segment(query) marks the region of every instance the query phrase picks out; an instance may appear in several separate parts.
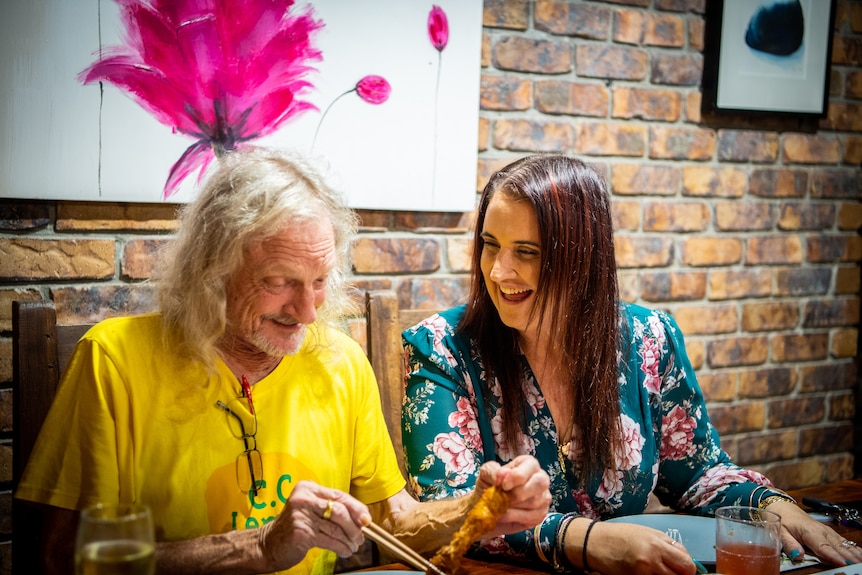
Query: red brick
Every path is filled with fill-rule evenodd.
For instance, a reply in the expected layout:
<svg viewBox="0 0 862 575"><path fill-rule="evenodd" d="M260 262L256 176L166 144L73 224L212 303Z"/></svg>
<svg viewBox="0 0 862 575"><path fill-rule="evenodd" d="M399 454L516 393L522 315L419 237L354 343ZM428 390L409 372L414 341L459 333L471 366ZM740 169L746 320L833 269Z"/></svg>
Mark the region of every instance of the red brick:
<svg viewBox="0 0 862 575"><path fill-rule="evenodd" d="M685 42L685 31L684 20L680 16L668 14L652 13L647 20L644 39L644 44L651 46L655 46L673 48L682 48Z"/></svg>
<svg viewBox="0 0 862 575"><path fill-rule="evenodd" d="M818 485L825 483L826 467L822 460L809 459L778 465L774 465L769 468L768 475L775 485L784 490L788 490Z"/></svg>
<svg viewBox="0 0 862 575"><path fill-rule="evenodd" d="M576 53L575 57L578 76L587 77L636 81L645 79L648 71L648 54L641 49L599 44L578 44L575 49Z"/></svg>
<svg viewBox="0 0 862 575"><path fill-rule="evenodd" d="M794 429L784 431L772 432L739 438L737 442L737 456L734 461L738 464L743 466L766 461L787 460L795 458L798 453L798 433Z"/></svg>
<svg viewBox="0 0 862 575"><path fill-rule="evenodd" d="M767 163L774 163L778 159L779 143L779 137L777 133L748 130L718 130L718 157L719 161L738 162Z"/></svg>
<svg viewBox="0 0 862 575"><path fill-rule="evenodd" d="M686 94L685 113L685 120L690 123L700 123L702 119L701 111L702 99L701 92L693 91Z"/></svg>
<svg viewBox="0 0 862 575"><path fill-rule="evenodd" d="M680 118L682 110L682 95L678 92L667 90L644 89L623 87L614 89L614 102L612 112L613 118L638 119L674 122Z"/></svg>
<svg viewBox="0 0 862 575"><path fill-rule="evenodd" d="M394 213L391 229L409 231L419 233L462 233L472 229L474 212L429 212L399 211Z"/></svg>
<svg viewBox="0 0 862 575"><path fill-rule="evenodd" d="M703 299L706 294L706 274L699 272L652 272L642 274L641 296L645 301L654 302L689 301Z"/></svg>
<svg viewBox="0 0 862 575"><path fill-rule="evenodd" d="M705 22L703 18L690 18L688 21L688 39L689 47L693 50L700 52L704 51L705 26Z"/></svg>
<svg viewBox="0 0 862 575"><path fill-rule="evenodd" d="M816 164L838 164L841 160L841 148L840 141L836 136L828 135L785 134L783 145L783 153L785 161L789 163Z"/></svg>
<svg viewBox="0 0 862 575"><path fill-rule="evenodd" d="M686 128L655 126L650 126L650 148L649 155L651 159L700 160L710 160L715 152L716 138L714 130L698 128Z"/></svg>
<svg viewBox="0 0 862 575"><path fill-rule="evenodd" d="M861 199L862 195L862 177L858 168L854 169L819 170L812 175L811 184L811 198Z"/></svg>
<svg viewBox="0 0 862 575"><path fill-rule="evenodd" d="M779 400L769 402L769 411L768 424L770 429L793 427L821 422L825 416L825 404L823 398L817 397L804 397Z"/></svg>
<svg viewBox="0 0 862 575"><path fill-rule="evenodd" d="M700 203L673 203L649 201L644 204L643 230L651 232L660 231L689 232L705 230L710 222L710 212L707 205Z"/></svg>
<svg viewBox="0 0 862 575"><path fill-rule="evenodd" d="M751 297L765 297L771 295L772 275L769 270L738 270L726 271L718 270L709 272L709 292L710 300L744 299Z"/></svg>
<svg viewBox="0 0 862 575"><path fill-rule="evenodd" d="M562 35L595 40L607 40L610 21L610 11L607 7L576 4L546 0L534 3L534 25L537 30L545 31L557 35Z"/></svg>
<svg viewBox="0 0 862 575"><path fill-rule="evenodd" d="M760 237L749 237L746 241L745 264L750 265L795 264L802 263L802 242L798 236L762 236Z"/></svg>
<svg viewBox="0 0 862 575"><path fill-rule="evenodd" d="M614 194L629 195L676 195L680 190L681 177L679 169L675 167L650 164L623 164L613 164L612 171L611 188Z"/></svg>
<svg viewBox="0 0 862 575"><path fill-rule="evenodd" d="M47 203L43 203L4 199L0 198L0 230L32 231L45 228L51 223L50 215Z"/></svg>
<svg viewBox="0 0 862 575"><path fill-rule="evenodd" d="M778 222L779 229L792 231L803 230L831 230L835 223L835 206L831 204L815 204L811 202L796 203L782 202L781 207L781 213Z"/></svg>
<svg viewBox="0 0 862 575"><path fill-rule="evenodd" d="M705 10L705 6L706 0L655 0L654 7L659 10L663 10L677 12L691 12L699 14L703 14Z"/></svg>
<svg viewBox="0 0 862 575"><path fill-rule="evenodd" d="M825 333L809 333L805 334L798 334L776 335L771 338L772 361L783 362L797 362L824 359L828 357L829 343L829 335Z"/></svg>
<svg viewBox="0 0 862 575"><path fill-rule="evenodd" d="M115 230L172 231L178 228L177 210L179 206L171 204L131 204L115 202L58 202L56 229L62 231L94 231Z"/></svg>
<svg viewBox="0 0 862 575"><path fill-rule="evenodd" d="M400 281L397 290L400 308L409 309L430 309L435 310L455 306L466 302L469 291L469 276L432 276L413 278L406 278Z"/></svg>
<svg viewBox="0 0 862 575"><path fill-rule="evenodd" d="M767 368L765 369L745 370L739 373L739 379L738 394L740 399L751 399L781 396L791 393L795 389L797 377L795 369L791 368Z"/></svg>
<svg viewBox="0 0 862 575"><path fill-rule="evenodd" d="M743 240L739 238L696 237L681 240L681 263L690 266L720 266L736 264L741 261Z"/></svg>
<svg viewBox="0 0 862 575"><path fill-rule="evenodd" d="M817 328L847 326L859 324L860 314L860 302L859 297L822 300L809 300L804 304L803 327L810 328Z"/></svg>
<svg viewBox="0 0 862 575"><path fill-rule="evenodd" d="M862 66L862 38L845 36L840 34L833 34L832 65L848 65L857 67Z"/></svg>
<svg viewBox="0 0 862 575"><path fill-rule="evenodd" d="M811 427L799 430L799 454L803 456L818 455L825 453L836 453L840 451L853 451L853 426L848 423L844 425L836 425L817 427Z"/></svg>
<svg viewBox="0 0 862 575"><path fill-rule="evenodd" d="M63 325L70 325L86 323L95 323L107 318L152 312L158 310L154 286L150 284L102 285L87 287L68 287L51 289L51 298L54 302L57 312L57 323Z"/></svg>
<svg viewBox="0 0 862 575"><path fill-rule="evenodd" d="M113 277L115 265L115 244L113 240L87 239L63 239L27 237L0 238L0 251L4 256L0 261L0 279L11 280L108 279Z"/></svg>
<svg viewBox="0 0 862 575"><path fill-rule="evenodd" d="M123 247L123 257L120 268L120 274L123 279L139 280L152 278L159 262L158 258L159 252L169 240L165 239L155 239L131 238Z"/></svg>
<svg viewBox="0 0 862 575"><path fill-rule="evenodd" d="M862 99L862 70L848 70L845 77L845 85L844 96L849 99Z"/></svg>
<svg viewBox="0 0 862 575"><path fill-rule="evenodd" d="M862 204L841 204L838 209L838 229L841 230L856 231L862 228Z"/></svg>
<svg viewBox="0 0 862 575"><path fill-rule="evenodd" d="M604 117L608 116L609 96L607 88L601 84L577 83L557 80L537 81L535 87L535 106L538 111L550 114L563 114L581 116Z"/></svg>
<svg viewBox="0 0 862 575"><path fill-rule="evenodd" d="M745 331L752 332L786 330L795 328L799 323L800 313L798 303L794 301L769 301L765 302L742 304L742 326Z"/></svg>
<svg viewBox="0 0 862 575"><path fill-rule="evenodd" d="M454 273L469 273L471 268L471 259L473 242L472 238L466 237L458 237L456 238L448 238L446 241L446 255L449 266L449 270Z"/></svg>
<svg viewBox="0 0 862 575"><path fill-rule="evenodd" d="M636 236L620 234L616 234L614 239L616 263L620 268L635 267L641 268L656 267L661 267L669 265L673 258L673 241L669 238L664 238L653 236Z"/></svg>
<svg viewBox="0 0 862 575"><path fill-rule="evenodd" d="M858 330L854 328L847 328L843 329L832 330L830 350L831 357L836 358L851 358L856 356L858 348Z"/></svg>
<svg viewBox="0 0 862 575"><path fill-rule="evenodd" d="M528 80L512 77L483 75L481 79L480 92L480 103L481 109L488 110L508 111L523 110L531 108L533 104L532 95L532 83Z"/></svg>
<svg viewBox="0 0 862 575"><path fill-rule="evenodd" d="M384 238L360 237L353 242L350 251L350 260L353 265L353 272L361 274L373 274L431 272L440 268L440 247L438 241L431 239Z"/></svg>
<svg viewBox="0 0 862 575"><path fill-rule="evenodd" d="M639 45L643 43L646 24L649 14L640 10L621 9L614 12L613 29L613 38L614 42L628 44Z"/></svg>
<svg viewBox="0 0 862 575"><path fill-rule="evenodd" d="M709 411L710 421L720 434L758 431L764 428L766 417L766 409L762 402L747 402L743 403L736 403L731 406L712 406Z"/></svg>
<svg viewBox="0 0 862 575"><path fill-rule="evenodd" d="M829 419L833 421L852 420L856 414L855 405L855 398L853 393L847 393L845 394L834 394L830 396L829 407Z"/></svg>
<svg viewBox="0 0 862 575"><path fill-rule="evenodd" d="M21 287L16 288L10 287L0 288L0 332L11 332L12 328L12 302L17 300L22 301L31 301L44 299L38 289Z"/></svg>
<svg viewBox="0 0 862 575"><path fill-rule="evenodd" d="M853 164L857 165L862 164L862 136L848 136L845 137L844 146L844 153L843 162L846 164Z"/></svg>
<svg viewBox="0 0 862 575"><path fill-rule="evenodd" d="M638 125L623 123L583 122L577 126L577 135L575 141L575 147L578 153L597 156L642 156L646 148L646 127Z"/></svg>
<svg viewBox="0 0 862 575"><path fill-rule="evenodd" d="M772 229L777 219L773 204L762 202L723 201L715 203L715 227L721 231L763 231Z"/></svg>
<svg viewBox="0 0 862 575"><path fill-rule="evenodd" d="M862 286L862 272L858 266L851 266L849 267L840 267L836 270L835 289L835 294L857 294Z"/></svg>
<svg viewBox="0 0 862 575"><path fill-rule="evenodd" d="M749 189L752 195L763 197L804 197L808 190L808 174L800 170L776 169L755 169L751 174Z"/></svg>
<svg viewBox="0 0 862 575"><path fill-rule="evenodd" d="M393 212L386 210L376 210L360 209L355 211L360 220L359 227L359 231L384 231L388 229L392 226L392 218Z"/></svg>
<svg viewBox="0 0 862 575"><path fill-rule="evenodd" d="M703 73L703 57L699 54L678 54L660 53L653 56L651 66L650 80L653 84L683 86L699 86Z"/></svg>
<svg viewBox="0 0 862 575"><path fill-rule="evenodd" d="M479 121L478 134L477 141L478 151L482 152L487 150L489 145L490 129L490 121L486 118L480 118Z"/></svg>
<svg viewBox="0 0 862 575"><path fill-rule="evenodd" d="M640 228L640 214L641 206L639 202L635 201L623 201L617 200L612 203L612 211L613 227L615 231L623 230L636 231Z"/></svg>
<svg viewBox="0 0 862 575"><path fill-rule="evenodd" d="M821 130L849 131L858 132L862 131L862 105L854 103L838 102L831 102L828 107L827 117L819 122Z"/></svg>
<svg viewBox="0 0 862 575"><path fill-rule="evenodd" d="M705 399L709 402L716 402L720 401L725 402L733 401L736 396L736 374L728 372L716 372L698 375L698 383Z"/></svg>
<svg viewBox="0 0 862 575"><path fill-rule="evenodd" d="M683 194L689 196L716 197L740 197L744 195L747 183L747 177L745 171L737 168L729 167L715 168L707 166L691 166L683 168Z"/></svg>
<svg viewBox="0 0 862 575"><path fill-rule="evenodd" d="M529 12L531 0L484 0L483 5L483 26L493 28L500 28L520 30L527 30L529 23Z"/></svg>
<svg viewBox="0 0 862 575"><path fill-rule="evenodd" d="M689 335L725 333L735 332L739 325L737 306L732 304L718 305L713 304L705 306L694 306L678 307L673 311L673 315L684 334Z"/></svg>
<svg viewBox="0 0 862 575"><path fill-rule="evenodd" d="M775 296L790 296L797 297L809 295L820 295L828 292L831 279L831 273L829 269L821 268L784 268L775 270Z"/></svg>
<svg viewBox="0 0 862 575"><path fill-rule="evenodd" d="M495 148L516 151L539 152L561 152L569 148L575 140L574 129L570 123L546 123L523 120L497 120L494 125L493 142Z"/></svg>
<svg viewBox="0 0 862 575"><path fill-rule="evenodd" d="M768 339L764 336L757 336L753 337L737 337L722 339L714 339L707 344L707 361L710 367L715 368L763 364L768 358Z"/></svg>
<svg viewBox="0 0 862 575"><path fill-rule="evenodd" d="M853 390L856 386L856 371L854 362L843 362L831 361L825 364L815 365L808 365L800 367L801 382L799 392L804 393L819 393L832 391Z"/></svg>
<svg viewBox="0 0 862 575"><path fill-rule="evenodd" d="M842 262L855 262L862 259L862 238L857 235L851 236L807 236L807 252L806 257L807 261L815 263Z"/></svg>
<svg viewBox="0 0 862 575"><path fill-rule="evenodd" d="M571 72L573 67L571 49L567 42L557 42L513 36L500 37L492 46L492 60L494 65L501 70L505 70L549 74Z"/></svg>

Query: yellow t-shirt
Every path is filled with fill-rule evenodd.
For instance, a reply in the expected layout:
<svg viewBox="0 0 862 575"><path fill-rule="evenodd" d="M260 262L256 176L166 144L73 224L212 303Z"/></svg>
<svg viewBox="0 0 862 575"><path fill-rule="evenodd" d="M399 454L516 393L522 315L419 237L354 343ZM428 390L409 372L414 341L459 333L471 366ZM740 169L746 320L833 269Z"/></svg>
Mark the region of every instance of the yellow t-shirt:
<svg viewBox="0 0 862 575"><path fill-rule="evenodd" d="M241 456L245 444L231 433L227 414L215 404L219 399L226 404L241 394L238 382L221 360L214 375L195 362L188 362L164 344L159 313L106 320L93 327L78 343L15 496L63 508L80 509L98 502L141 502L151 507L158 541L185 540L208 534L260 526L278 515L297 481L306 480L345 491L368 504L391 497L404 486L382 414L378 388L370 365L358 344L341 332L310 326L300 353L285 357L273 372L251 388L258 422L255 442L262 456L263 482L257 496L241 493L237 478L237 465L248 465ZM332 552L312 549L303 562L286 572L293 574L331 574L336 557Z"/></svg>

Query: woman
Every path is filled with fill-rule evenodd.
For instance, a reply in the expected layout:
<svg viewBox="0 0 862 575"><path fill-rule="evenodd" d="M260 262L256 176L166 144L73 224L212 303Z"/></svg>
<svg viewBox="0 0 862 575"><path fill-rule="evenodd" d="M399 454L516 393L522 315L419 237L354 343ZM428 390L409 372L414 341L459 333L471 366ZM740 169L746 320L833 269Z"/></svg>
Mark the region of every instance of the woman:
<svg viewBox="0 0 862 575"><path fill-rule="evenodd" d="M675 511L708 515L724 504L756 505L782 515L782 549L794 559L803 557L803 544L827 562L838 565L862 561L862 553L829 528L813 520L761 474L735 466L719 445L678 326L669 315L618 301L610 200L598 173L580 161L562 156L533 156L516 161L492 176L480 199L474 243L472 288L468 304L433 316L402 334L409 365L402 419L409 483L420 500L450 497L472 489L478 467L486 460L507 461L520 454L533 454L551 476L552 509L537 528L481 542L475 553L549 565L558 570L577 568L610 574L647 573L694 574L696 567L686 551L665 534L642 526L594 521L645 512L651 492Z"/></svg>

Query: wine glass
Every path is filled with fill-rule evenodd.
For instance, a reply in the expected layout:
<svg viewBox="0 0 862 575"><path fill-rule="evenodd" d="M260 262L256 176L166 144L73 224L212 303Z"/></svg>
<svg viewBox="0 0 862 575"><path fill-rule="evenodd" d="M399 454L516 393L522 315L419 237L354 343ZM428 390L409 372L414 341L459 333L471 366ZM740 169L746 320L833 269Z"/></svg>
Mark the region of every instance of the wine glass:
<svg viewBox="0 0 862 575"><path fill-rule="evenodd" d="M155 571L155 549L154 530L150 511L147 506L136 504L120 504L104 505L101 504L82 510L76 540L75 555L76 575L153 575Z"/></svg>

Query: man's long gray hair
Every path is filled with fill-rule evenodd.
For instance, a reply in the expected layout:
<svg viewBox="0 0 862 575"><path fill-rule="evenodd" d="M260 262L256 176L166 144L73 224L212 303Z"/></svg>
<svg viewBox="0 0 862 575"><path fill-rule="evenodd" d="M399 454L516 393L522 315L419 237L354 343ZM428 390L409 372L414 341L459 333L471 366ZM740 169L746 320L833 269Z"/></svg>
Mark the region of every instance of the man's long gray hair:
<svg viewBox="0 0 862 575"><path fill-rule="evenodd" d="M345 286L348 248L357 228L357 217L336 191L327 185L321 175L300 157L261 148L229 152L221 158L197 198L182 209L179 231L164 253L158 276L158 301L169 337L182 347L181 351L211 368L215 365L216 347L226 328L226 287L229 280L241 267L245 249L251 244L267 239L281 230L304 222L329 218L334 230L337 262L328 279L326 302L318 311L318 322L336 323L343 315L357 312Z"/></svg>

